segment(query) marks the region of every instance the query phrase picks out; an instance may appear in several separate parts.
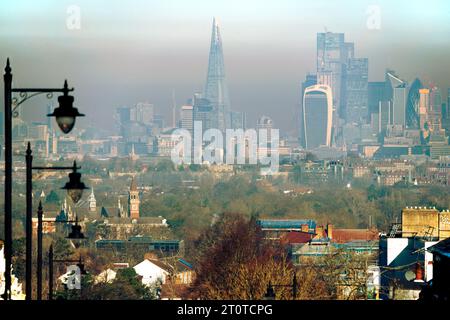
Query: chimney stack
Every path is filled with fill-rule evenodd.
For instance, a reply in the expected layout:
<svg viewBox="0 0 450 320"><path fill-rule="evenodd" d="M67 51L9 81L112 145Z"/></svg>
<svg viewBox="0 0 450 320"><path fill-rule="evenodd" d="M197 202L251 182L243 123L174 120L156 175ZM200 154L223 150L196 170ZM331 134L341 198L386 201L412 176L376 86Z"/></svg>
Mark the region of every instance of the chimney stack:
<svg viewBox="0 0 450 320"><path fill-rule="evenodd" d="M333 226L332 224L328 224L327 227L327 237L331 240L333 237Z"/></svg>
<svg viewBox="0 0 450 320"><path fill-rule="evenodd" d="M423 282L424 280L423 274L423 270L421 265L418 261L415 266L416 267L415 274L416 272L416 277L414 281L415 282Z"/></svg>
<svg viewBox="0 0 450 320"><path fill-rule="evenodd" d="M316 230L315 231L317 240L318 239L319 239L323 237L323 226L316 226Z"/></svg>

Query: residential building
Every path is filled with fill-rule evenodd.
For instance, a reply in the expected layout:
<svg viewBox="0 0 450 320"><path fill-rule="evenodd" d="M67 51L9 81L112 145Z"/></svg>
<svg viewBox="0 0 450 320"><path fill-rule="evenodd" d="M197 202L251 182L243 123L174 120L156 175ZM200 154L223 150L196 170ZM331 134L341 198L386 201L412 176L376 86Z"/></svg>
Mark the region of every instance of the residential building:
<svg viewBox="0 0 450 320"><path fill-rule="evenodd" d="M25 294L22 290L22 284L20 283L18 278L12 273L11 277L11 300L25 300ZM0 240L0 300L4 299L2 297L5 291L5 280L4 276L5 272L5 267L4 246L4 242ZM14 271L12 267L12 272Z"/></svg>
<svg viewBox="0 0 450 320"><path fill-rule="evenodd" d="M381 278L381 285L385 289L381 296L384 299L393 299L397 300L408 299L418 299L421 292L434 277L434 261L433 250L428 249L440 241L450 236L450 211L447 210L439 212L436 208L418 207L406 207L402 212L402 218L400 223L394 223L389 233L380 238L380 252L379 263L382 271Z"/></svg>
<svg viewBox="0 0 450 320"><path fill-rule="evenodd" d="M450 238L448 238L426 249L427 251L433 255L433 277L432 281L429 281L427 286L423 289L420 296L422 300L429 301L444 301L448 302L450 299L450 273L448 272L450 269Z"/></svg>

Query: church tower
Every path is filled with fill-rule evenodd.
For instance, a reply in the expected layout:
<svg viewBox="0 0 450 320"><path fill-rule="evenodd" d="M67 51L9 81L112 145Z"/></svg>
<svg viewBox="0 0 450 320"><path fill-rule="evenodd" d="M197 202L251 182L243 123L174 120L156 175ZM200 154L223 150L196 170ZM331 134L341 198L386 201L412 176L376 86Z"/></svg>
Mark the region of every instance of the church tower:
<svg viewBox="0 0 450 320"><path fill-rule="evenodd" d="M135 219L139 218L139 206L140 204L139 193L137 189L137 185L134 177L133 177L131 182L128 200L128 214L130 218Z"/></svg>
<svg viewBox="0 0 450 320"><path fill-rule="evenodd" d="M95 212L96 210L96 201L94 193L93 188L91 189L91 193L88 198L89 210L91 212Z"/></svg>

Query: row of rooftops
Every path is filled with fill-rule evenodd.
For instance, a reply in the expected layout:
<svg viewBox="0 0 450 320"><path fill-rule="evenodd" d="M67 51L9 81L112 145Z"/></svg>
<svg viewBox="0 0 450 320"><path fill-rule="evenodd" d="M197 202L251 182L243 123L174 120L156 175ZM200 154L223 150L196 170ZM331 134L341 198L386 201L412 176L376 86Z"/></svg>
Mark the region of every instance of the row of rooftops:
<svg viewBox="0 0 450 320"><path fill-rule="evenodd" d="M333 225L329 224L325 227L317 225L316 221L311 219L282 219L278 220L264 219L262 220L258 220L257 223L263 231L280 231L285 233L282 237L283 240L291 244L297 243L316 242L314 243L323 242L345 243L355 241L375 241L379 240L380 233L375 229L336 229Z"/></svg>
<svg viewBox="0 0 450 320"><path fill-rule="evenodd" d="M311 219L301 219L283 220L261 219L263 220L258 220L257 223L262 229L302 229L302 226L307 225L309 229L309 230L317 228L316 227L316 221Z"/></svg>

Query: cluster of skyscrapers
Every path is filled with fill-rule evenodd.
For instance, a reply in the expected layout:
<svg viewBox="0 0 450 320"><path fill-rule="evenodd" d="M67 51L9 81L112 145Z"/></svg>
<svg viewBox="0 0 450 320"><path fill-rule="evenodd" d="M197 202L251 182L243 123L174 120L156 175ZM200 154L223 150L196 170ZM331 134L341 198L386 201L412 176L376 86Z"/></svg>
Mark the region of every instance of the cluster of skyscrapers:
<svg viewBox="0 0 450 320"><path fill-rule="evenodd" d="M129 153L132 145L134 153L141 154L161 153L158 148L165 149L166 144L169 148L172 144L170 133L174 127L185 129L193 133L195 121L202 122L202 132L215 127L223 132L227 129L245 128L246 118L245 113L231 110L231 106L226 79L222 40L218 23L214 17L213 22L206 82L203 93L196 93L181 107L173 106L173 124L172 128L165 128L161 117L154 114L153 104L140 103L133 107L122 107L117 110L117 121L120 127L120 134L126 142Z"/></svg>
<svg viewBox="0 0 450 320"><path fill-rule="evenodd" d="M337 148L346 151L360 151L363 146L379 146L380 151L389 146L404 147L407 153L429 154L435 151L435 156L450 155L450 148L445 130L450 128L449 123L448 104L443 103L440 89L432 84L425 84L417 78L409 84L392 70L386 70L384 81L368 82L368 59L355 57L354 43L345 41L343 33L317 33L316 72L307 76L301 87L299 130L299 142L305 148L311 150L321 147Z"/></svg>
<svg viewBox="0 0 450 320"><path fill-rule="evenodd" d="M299 143L302 148L321 154L345 154L352 150L368 158L401 155L425 155L433 157L450 156L448 136L450 128L450 88L447 103L443 100L441 91L436 85L424 82L417 78L410 82L405 80L393 70L385 70L385 80L370 82L368 75L368 59L355 56L355 44L346 40L343 33L324 32L317 34L316 71L307 75L301 86L300 109L298 122L299 130ZM232 110L225 73L223 46L218 22L214 18L212 27L211 40L206 80L203 92L193 94L191 99L179 107L174 102L171 126L166 126L163 117L155 113L154 104L142 102L130 107L126 106L117 108L115 118L118 129L118 135L101 138L85 134L81 143L74 135L58 136L49 123L35 123L28 125L18 117L14 119L13 134L16 141L31 141L34 151L46 157L59 154L92 153L105 156L156 155L168 156L173 147L172 134L174 129L183 128L194 134L194 122L201 122L202 133L212 127L225 133L226 129L246 129L246 113ZM256 127L273 126L272 119L262 116ZM292 151L295 146L292 139L285 146ZM287 148L285 154L292 153Z"/></svg>

